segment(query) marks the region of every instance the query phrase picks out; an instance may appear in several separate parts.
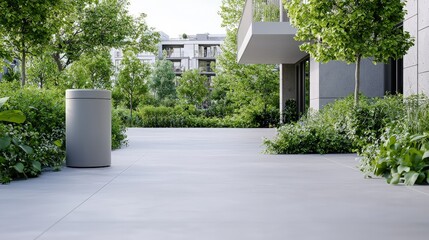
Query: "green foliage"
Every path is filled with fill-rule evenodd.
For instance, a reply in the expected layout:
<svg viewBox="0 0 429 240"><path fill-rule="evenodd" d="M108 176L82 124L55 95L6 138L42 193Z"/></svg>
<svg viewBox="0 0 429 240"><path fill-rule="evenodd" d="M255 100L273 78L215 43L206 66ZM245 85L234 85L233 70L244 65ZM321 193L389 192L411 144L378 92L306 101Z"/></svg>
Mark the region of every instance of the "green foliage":
<svg viewBox="0 0 429 240"><path fill-rule="evenodd" d="M353 142L354 148L357 153L361 155L363 147L378 140L389 124L393 122L398 121L404 116L405 110L403 99L401 95L389 95L382 98L361 98L361 104L357 107L353 107L348 115L347 132L348 136Z"/></svg>
<svg viewBox="0 0 429 240"><path fill-rule="evenodd" d="M428 139L429 125L429 103L427 97L421 96L413 96L405 99L400 105L403 111L397 111L393 108L393 115L397 115L389 122L387 117L385 127L384 127L379 138L367 143L361 150L360 170L368 177L374 176L382 176L386 178L388 183L393 184L403 183L407 185L420 184L428 183L427 179L429 172L429 164L428 153L426 153L429 149Z"/></svg>
<svg viewBox="0 0 429 240"><path fill-rule="evenodd" d="M176 76L173 70L173 64L170 60L162 59L156 61L154 67L151 77L149 85L150 89L154 94L157 101L163 101L167 99L176 99L176 91L175 80Z"/></svg>
<svg viewBox="0 0 429 240"><path fill-rule="evenodd" d="M4 67L6 67L6 72L4 73L2 77L2 81L10 82L19 81L21 76L19 70L17 66L15 66L13 67L8 64Z"/></svg>
<svg viewBox="0 0 429 240"><path fill-rule="evenodd" d="M179 100L186 104L189 104L197 106L202 106L203 102L207 100L209 92L208 87L208 80L207 76L202 75L195 69L193 70L189 70L185 71L179 79L179 85L177 88L177 92Z"/></svg>
<svg viewBox="0 0 429 240"><path fill-rule="evenodd" d="M246 122L242 118L227 117L223 118L213 117L214 116L208 117L206 110L198 109L194 106L190 105L180 105L173 107L169 107L161 106L157 107L153 106L144 106L138 109L137 114L138 116L134 118L135 123L140 127L181 127L185 128L192 127L206 127L210 128L221 127L252 127ZM121 115L123 116L123 121L127 121L128 116Z"/></svg>
<svg viewBox="0 0 429 240"><path fill-rule="evenodd" d="M280 18L280 10L278 6L269 2L265 0L253 0L253 20L256 22L278 22Z"/></svg>
<svg viewBox="0 0 429 240"><path fill-rule="evenodd" d="M27 55L36 53L41 51L48 46L50 40L54 32L58 30L61 19L58 14L64 5L64 1L52 0L37 0L33 1L21 0L5 0L0 2L0 8L4 13L0 19L0 25L2 30L0 32L0 38L7 39L7 44L6 48L11 51L10 58L18 58L22 61L21 74L22 79L21 84L25 86L26 74L25 67Z"/></svg>
<svg viewBox="0 0 429 240"><path fill-rule="evenodd" d="M112 149L119 149L123 146L127 145L126 134L126 125L127 121L122 121L121 117L120 110L114 109L112 111L112 122L111 126L112 130L111 134L112 140L111 145L112 143Z"/></svg>
<svg viewBox="0 0 429 240"><path fill-rule="evenodd" d="M400 95L371 98L361 97L361 105L354 107L352 96L346 98L327 105L321 110L317 112L310 112L296 123L287 124L279 128L277 137L272 140L264 140L268 153L278 153L282 154L303 153L357 152L360 157L359 167L366 177L377 176L385 177L388 183L393 184L403 183L408 185L429 183L429 101L427 97L421 96L413 96L405 99Z"/></svg>
<svg viewBox="0 0 429 240"><path fill-rule="evenodd" d="M25 113L27 121L23 124L12 124L2 125L1 130L3 143L10 142L9 146L1 148L0 170L1 180L4 183L16 178L36 177L40 174L43 168L58 168L62 165L65 154L65 150L63 145L64 133L64 106L61 102L60 97L63 98L62 93L51 91L40 91L36 89L29 89L15 90L20 87L14 83L2 83L0 87L0 94L9 95L10 99L4 107L10 111L16 109L21 109Z"/></svg>
<svg viewBox="0 0 429 240"><path fill-rule="evenodd" d="M113 74L113 64L111 60L111 57L108 51L101 51L92 54L88 53L81 57L81 59L73 64L67 71L68 80L67 84L68 88L85 89L87 88L92 89L112 89L112 82L111 77Z"/></svg>
<svg viewBox="0 0 429 240"><path fill-rule="evenodd" d="M1 107L7 111L19 109L26 114L26 121L22 124L4 124L0 125L0 179L3 184L17 178L37 177L44 169L59 170L63 164L65 157L65 113L64 92L60 90L45 90L29 87L21 89L18 82L12 83L0 83L0 95L6 96L10 96L8 102ZM112 148L118 148L126 143L125 126L119 118L119 117L114 111L112 114ZM10 119L16 122L22 122L22 116L18 115Z"/></svg>
<svg viewBox="0 0 429 240"><path fill-rule="evenodd" d="M360 62L362 58L371 58L376 62L387 62L391 59L398 59L402 57L413 44L410 34L397 26L404 20L405 12L404 7L406 2L399 0L367 1L343 0L309 0L304 4L299 0L284 1L292 25L296 27L297 31L295 39L304 42L300 47L301 50L310 53L313 58L320 62L327 62L331 60L335 60L344 61L348 63L356 63L355 88L355 106L358 102L358 96L360 81Z"/></svg>
<svg viewBox="0 0 429 240"><path fill-rule="evenodd" d="M119 90L120 93L124 98L126 102L129 107L131 118L129 119L132 120L132 111L136 108L138 103L137 100L141 99L148 90L147 86L146 81L150 74L150 67L146 64L141 62L134 54L130 52L126 52L124 59L122 61L122 68L119 74L118 80L116 86ZM129 125L133 127L133 123L134 122L130 121Z"/></svg>
<svg viewBox="0 0 429 240"><path fill-rule="evenodd" d="M6 110L0 112L0 121L5 122L18 123L22 123L24 122L26 118L24 114L21 111L17 110ZM9 99L9 97L3 97L5 98L0 98L0 109Z"/></svg>
<svg viewBox="0 0 429 240"><path fill-rule="evenodd" d="M148 51L152 52L156 51L156 44L159 40L159 34L152 29L148 27L145 21L144 13L135 19L128 11L129 0L103 0L99 1L91 0L79 0L77 1L68 1L62 17L66 21L62 21L61 30L56 32L51 44L53 47L53 56L60 72L62 71L74 62L79 60L83 55L113 48L124 48L131 49L136 52Z"/></svg>
<svg viewBox="0 0 429 240"><path fill-rule="evenodd" d="M52 88L59 85L62 81L55 62L51 55L45 54L40 55L32 57L29 62L28 71L28 80L29 84L35 85L41 88Z"/></svg>
<svg viewBox="0 0 429 240"><path fill-rule="evenodd" d="M285 154L312 153L319 153L323 154L330 153L342 153L351 152L352 148L352 142L347 136L347 117L353 103L351 97L326 105L323 109L318 112L309 111L305 116L295 123L286 124L278 129L278 134L275 139L271 140L265 139L264 143L267 147L266 152L270 153Z"/></svg>
<svg viewBox="0 0 429 240"><path fill-rule="evenodd" d="M290 99L288 99L285 103L285 108L284 106L282 120L284 124L290 123L298 121L299 117L297 109L297 104L296 100Z"/></svg>
<svg viewBox="0 0 429 240"><path fill-rule="evenodd" d="M279 97L278 93L279 85L279 74L275 69L275 65L263 65L259 64L251 65L246 65L237 63L237 32L245 2L244 0L223 0L219 14L222 18L222 26L226 28L227 34L225 41L221 47L222 53L217 59L215 68L216 76L212 79L213 91L211 97L215 111L225 115L243 119L254 127L264 127L276 125L279 121Z"/></svg>

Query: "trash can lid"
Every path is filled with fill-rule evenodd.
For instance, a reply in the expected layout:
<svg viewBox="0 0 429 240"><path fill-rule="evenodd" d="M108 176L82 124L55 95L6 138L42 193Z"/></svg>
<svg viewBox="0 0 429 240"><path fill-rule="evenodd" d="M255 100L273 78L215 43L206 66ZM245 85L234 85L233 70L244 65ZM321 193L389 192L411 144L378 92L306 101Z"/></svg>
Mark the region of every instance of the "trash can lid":
<svg viewBox="0 0 429 240"><path fill-rule="evenodd" d="M66 99L102 99L111 100L111 91L107 90L95 89L68 89L70 90L66 90Z"/></svg>

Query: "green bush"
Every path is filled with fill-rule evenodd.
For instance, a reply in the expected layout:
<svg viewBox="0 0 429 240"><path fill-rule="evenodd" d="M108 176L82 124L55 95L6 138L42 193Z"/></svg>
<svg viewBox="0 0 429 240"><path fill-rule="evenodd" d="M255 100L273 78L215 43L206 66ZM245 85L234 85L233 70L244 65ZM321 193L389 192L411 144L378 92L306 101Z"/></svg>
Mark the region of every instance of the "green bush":
<svg viewBox="0 0 429 240"><path fill-rule="evenodd" d="M223 118L213 117L207 117L206 110L198 109L190 105L180 105L173 107L169 107L161 106L157 107L153 106L144 106L139 108L136 112L138 122L135 120L135 126L151 128L155 127L168 128L197 128L204 127L208 128L225 127L249 127L250 124L241 118L228 116Z"/></svg>
<svg viewBox="0 0 429 240"><path fill-rule="evenodd" d="M285 102L285 106L283 110L282 119L283 123L285 124L294 122L298 121L299 117L297 108L297 104L296 100L290 99Z"/></svg>
<svg viewBox="0 0 429 240"><path fill-rule="evenodd" d="M327 105L323 109L317 112L310 111L296 123L290 123L278 128L278 134L276 138L272 140L265 139L266 153L285 154L322 153L320 154L331 153L342 153L351 152L352 148L352 141L348 138L346 133L347 129L348 116L353 102L353 98L349 97Z"/></svg>
<svg viewBox="0 0 429 240"><path fill-rule="evenodd" d="M355 151L359 154L361 154L364 147L377 141L388 125L393 122L403 118L405 111L404 103L402 95L389 95L382 98L368 98L362 97L358 107L352 107L350 113L348 113L347 131L348 137L352 140Z"/></svg>
<svg viewBox="0 0 429 240"><path fill-rule="evenodd" d="M26 116L26 121L22 124L2 124L0 130L0 136L10 136L14 143L7 148L0 150L1 157L0 160L0 179L2 183L8 182L16 178L21 178L34 177L39 175L43 169L48 169L59 170L63 164L65 159L65 102L64 91L58 90L42 90L35 88L29 88L21 89L18 83L0 83L0 96L10 96L9 101L3 107L5 110L10 109L20 109ZM120 119L117 113L113 110L112 115L112 148L115 149L120 147L126 143L125 126ZM32 149L31 154L23 150L23 146L28 146ZM16 169L18 163L20 167Z"/></svg>
<svg viewBox="0 0 429 240"><path fill-rule="evenodd" d="M429 183L429 103L427 98L423 96L412 96L397 104L402 107L401 111L397 111L393 108L391 114L393 116L385 118L386 124L379 138L362 147L361 154L360 169L365 175L371 177L372 175L385 177L388 183L393 184L403 183L407 185L420 184L425 184Z"/></svg>
<svg viewBox="0 0 429 240"><path fill-rule="evenodd" d="M122 147L123 146L127 145L126 134L126 125L121 118L122 118L122 114L121 110L113 109L112 112L111 134L112 140L111 144L112 149L118 149Z"/></svg>
<svg viewBox="0 0 429 240"><path fill-rule="evenodd" d="M56 91L45 91L31 88L25 89L19 89L18 85L14 83L2 83L0 87L0 95L10 97L10 98L4 109L20 109L26 116L26 121L22 124L5 124L2 128L2 133L8 135L17 143L28 145L32 148L31 154L25 151L20 150L19 144L12 145L1 152L5 160L2 166L2 182L5 183L15 178L30 177L35 177L41 173L42 168L49 168L58 169L63 164L65 156L65 151L64 140L65 132L64 101L62 95ZM17 169L15 166L20 163L22 167Z"/></svg>

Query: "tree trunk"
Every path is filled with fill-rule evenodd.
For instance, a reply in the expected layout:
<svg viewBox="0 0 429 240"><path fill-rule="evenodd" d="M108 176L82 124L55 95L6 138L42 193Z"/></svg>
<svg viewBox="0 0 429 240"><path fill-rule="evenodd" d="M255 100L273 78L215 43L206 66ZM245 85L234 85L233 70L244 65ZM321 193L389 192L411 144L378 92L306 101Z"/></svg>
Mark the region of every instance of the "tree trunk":
<svg viewBox="0 0 429 240"><path fill-rule="evenodd" d="M57 66L59 72L61 72L65 69L64 68L61 61L60 56L60 54L58 53L53 53L52 56Z"/></svg>
<svg viewBox="0 0 429 240"><path fill-rule="evenodd" d="M25 86L26 76L26 54L25 49L23 49L22 54L21 71L21 87L24 87Z"/></svg>
<svg viewBox="0 0 429 240"><path fill-rule="evenodd" d="M354 105L356 108L359 104L359 97L360 79L360 69L361 57L359 54L356 58L356 62L355 77L355 83L354 100Z"/></svg>
<svg viewBox="0 0 429 240"><path fill-rule="evenodd" d="M132 111L133 107L132 100L132 98L133 100L132 95L130 95L130 127L133 127L133 109Z"/></svg>

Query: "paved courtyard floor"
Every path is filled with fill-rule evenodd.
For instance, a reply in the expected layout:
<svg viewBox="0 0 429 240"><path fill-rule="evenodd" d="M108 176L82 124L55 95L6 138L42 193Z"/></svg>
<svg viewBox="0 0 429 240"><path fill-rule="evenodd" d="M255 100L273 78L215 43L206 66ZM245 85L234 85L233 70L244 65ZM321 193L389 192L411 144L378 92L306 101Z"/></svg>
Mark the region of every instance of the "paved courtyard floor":
<svg viewBox="0 0 429 240"><path fill-rule="evenodd" d="M0 240L26 239L55 240L110 239L179 240L302 240L313 239L318 240L429 239L429 186L408 187L387 185L383 179L364 179L356 167L356 155L265 155L261 153L263 137L273 137L275 129L129 129L129 147L112 152L112 164L111 168L81 169L65 168L61 171L44 173L40 178L13 182L8 185L0 185Z"/></svg>

